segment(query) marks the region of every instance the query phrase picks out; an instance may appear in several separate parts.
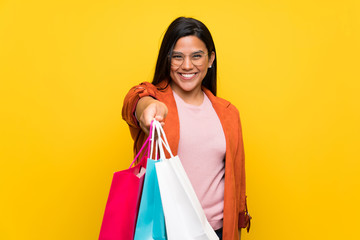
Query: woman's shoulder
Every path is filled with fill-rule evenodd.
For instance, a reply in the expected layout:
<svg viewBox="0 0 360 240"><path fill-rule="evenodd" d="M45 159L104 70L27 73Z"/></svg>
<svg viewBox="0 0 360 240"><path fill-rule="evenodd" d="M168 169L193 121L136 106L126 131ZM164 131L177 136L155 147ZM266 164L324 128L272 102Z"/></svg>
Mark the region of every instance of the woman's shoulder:
<svg viewBox="0 0 360 240"><path fill-rule="evenodd" d="M229 101L221 97L213 95L209 89L203 88L203 90L209 98L211 102L217 104L222 107L225 108L232 113L237 114L238 116L239 112L235 105L234 105Z"/></svg>
<svg viewBox="0 0 360 240"><path fill-rule="evenodd" d="M233 112L233 113L238 115L239 113L239 112L236 106L234 105L229 101L223 98L216 96L215 97L217 100L218 101L224 106L227 106L225 107L229 110L227 111Z"/></svg>
<svg viewBox="0 0 360 240"><path fill-rule="evenodd" d="M130 90L128 94L132 95L136 95L141 98L145 96L150 96L156 98L157 98L160 93L160 96L163 89L162 88L163 83L158 84L154 85L153 83L147 82L142 82L137 85L133 86Z"/></svg>
<svg viewBox="0 0 360 240"><path fill-rule="evenodd" d="M139 88L150 89L154 91L159 91L167 89L167 88L169 85L168 81L166 80L164 80L156 84L154 84L150 82L143 82L136 86L135 87Z"/></svg>
<svg viewBox="0 0 360 240"><path fill-rule="evenodd" d="M147 89L154 89L155 91L156 87L156 86L149 82L141 82L141 83L133 87L135 88L142 89L140 88Z"/></svg>

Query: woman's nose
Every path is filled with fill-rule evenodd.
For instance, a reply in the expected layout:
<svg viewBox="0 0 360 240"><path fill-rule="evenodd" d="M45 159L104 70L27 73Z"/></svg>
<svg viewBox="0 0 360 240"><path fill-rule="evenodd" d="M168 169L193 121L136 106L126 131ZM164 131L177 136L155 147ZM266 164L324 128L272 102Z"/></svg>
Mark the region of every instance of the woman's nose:
<svg viewBox="0 0 360 240"><path fill-rule="evenodd" d="M182 68L185 69L192 69L194 65L193 64L190 57L188 56L186 56L183 61Z"/></svg>

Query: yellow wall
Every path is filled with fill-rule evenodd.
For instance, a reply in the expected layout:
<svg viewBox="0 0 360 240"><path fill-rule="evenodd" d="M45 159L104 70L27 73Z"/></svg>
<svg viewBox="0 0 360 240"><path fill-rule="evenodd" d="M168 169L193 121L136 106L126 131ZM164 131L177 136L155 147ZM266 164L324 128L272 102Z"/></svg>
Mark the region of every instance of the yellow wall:
<svg viewBox="0 0 360 240"><path fill-rule="evenodd" d="M253 219L251 232L242 234L243 239L269 240L326 239L360 239L359 218L360 156L359 152L360 118L359 99L360 14L358 1L308 0L214 1L205 0L161 1L125 1L121 0L87 1L43 1L1 0L0 5L0 172L0 239L8 240L19 239L97 239L113 172L127 167L132 159L132 143L126 124L121 118L122 100L128 89L135 84L151 79L162 34L173 19L181 15L196 17L205 22L213 34L218 52L219 76L219 95L233 102L241 111L247 162L248 203Z"/></svg>

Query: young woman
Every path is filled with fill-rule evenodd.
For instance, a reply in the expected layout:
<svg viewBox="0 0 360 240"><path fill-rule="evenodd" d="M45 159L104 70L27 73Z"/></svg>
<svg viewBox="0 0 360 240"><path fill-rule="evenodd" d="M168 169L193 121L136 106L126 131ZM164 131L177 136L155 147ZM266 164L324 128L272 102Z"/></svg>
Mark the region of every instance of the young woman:
<svg viewBox="0 0 360 240"><path fill-rule="evenodd" d="M244 154L241 125L238 110L229 102L216 96L217 76L216 51L212 37L206 26L197 19L181 17L174 20L167 29L162 42L157 61L154 77L152 83L145 82L132 88L125 98L122 113L124 120L129 124L131 135L134 140L135 152L138 152L144 142L149 131L150 123L154 118L161 122L173 153L178 155L181 160L209 222L221 239L226 240L240 239L239 229L250 226L250 218L248 214L246 204Z"/></svg>

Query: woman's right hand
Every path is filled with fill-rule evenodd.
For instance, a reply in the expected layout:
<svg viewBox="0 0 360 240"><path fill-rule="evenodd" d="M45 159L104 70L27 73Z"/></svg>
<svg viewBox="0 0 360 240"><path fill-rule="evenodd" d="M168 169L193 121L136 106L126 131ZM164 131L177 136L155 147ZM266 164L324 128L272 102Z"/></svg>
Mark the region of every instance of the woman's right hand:
<svg viewBox="0 0 360 240"><path fill-rule="evenodd" d="M146 97L141 98L138 102L136 108L136 115L138 118L139 124L142 130L147 134L149 134L149 130L151 122L154 118L161 123L162 126L164 126L164 121L168 112L168 110L167 106L163 103L151 97L146 96Z"/></svg>

